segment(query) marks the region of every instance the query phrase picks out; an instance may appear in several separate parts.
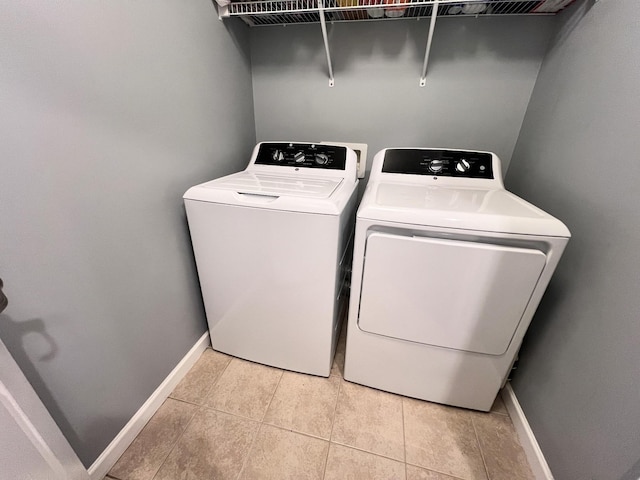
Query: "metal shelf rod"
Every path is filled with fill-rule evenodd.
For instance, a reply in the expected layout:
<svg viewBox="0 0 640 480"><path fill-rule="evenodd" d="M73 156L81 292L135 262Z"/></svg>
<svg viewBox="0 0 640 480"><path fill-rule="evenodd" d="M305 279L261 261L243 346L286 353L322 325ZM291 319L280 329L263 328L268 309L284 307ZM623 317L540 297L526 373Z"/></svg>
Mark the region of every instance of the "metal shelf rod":
<svg viewBox="0 0 640 480"><path fill-rule="evenodd" d="M421 76L419 81L419 85L423 88L426 84L426 75L428 64L429 57L432 44L433 35L438 11L438 7L439 1L435 0L433 4L432 9L428 34L424 60L423 65Z"/></svg>
<svg viewBox="0 0 640 480"><path fill-rule="evenodd" d="M331 58L328 40L327 30L326 25L324 4L324 0L318 0L318 7L321 27L327 59L329 76L329 86L332 87L334 86L334 77Z"/></svg>

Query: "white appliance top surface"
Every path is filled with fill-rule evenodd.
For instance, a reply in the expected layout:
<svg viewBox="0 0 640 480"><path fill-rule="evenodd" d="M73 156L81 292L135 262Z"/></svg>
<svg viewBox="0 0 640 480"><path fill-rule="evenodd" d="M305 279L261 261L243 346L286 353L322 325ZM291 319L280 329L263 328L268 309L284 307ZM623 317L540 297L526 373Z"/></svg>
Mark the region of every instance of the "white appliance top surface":
<svg viewBox="0 0 640 480"><path fill-rule="evenodd" d="M358 181L351 182L339 177L331 178L280 175L276 175L247 171L237 173L219 178L190 188L184 195L185 201L194 201L215 203L238 207L257 208L293 212L334 215L339 215L352 197L357 187Z"/></svg>
<svg viewBox="0 0 640 480"><path fill-rule="evenodd" d="M183 196L186 201L197 201L253 208L259 208L293 212L336 215L340 215L353 196L358 184L356 173L357 160L356 155L351 149L342 146L296 142L261 142L255 146L248 166L244 171L218 178L190 188Z"/></svg>
<svg viewBox="0 0 640 480"><path fill-rule="evenodd" d="M564 224L545 212L513 194L501 188L478 188L447 186L422 185L414 183L390 182L377 182L367 188L358 213L358 217L411 224L482 231L551 236L569 237L570 233Z"/></svg>
<svg viewBox="0 0 640 480"><path fill-rule="evenodd" d="M201 186L205 188L228 189L240 193L260 195L300 197L322 199L330 197L343 180L336 178L313 178L281 176L244 171L205 183Z"/></svg>

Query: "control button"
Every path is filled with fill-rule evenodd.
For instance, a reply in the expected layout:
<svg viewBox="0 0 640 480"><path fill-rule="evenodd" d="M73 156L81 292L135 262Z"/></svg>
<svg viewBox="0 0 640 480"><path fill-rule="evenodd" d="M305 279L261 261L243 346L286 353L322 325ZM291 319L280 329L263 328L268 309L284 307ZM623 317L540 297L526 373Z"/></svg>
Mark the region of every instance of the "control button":
<svg viewBox="0 0 640 480"><path fill-rule="evenodd" d="M303 151L299 151L295 154L294 155L294 159L295 163L303 163L305 160L305 154Z"/></svg>
<svg viewBox="0 0 640 480"><path fill-rule="evenodd" d="M429 169L431 172L438 173L442 171L444 166L442 160L439 160L435 159L437 160L432 160L429 164Z"/></svg>
<svg viewBox="0 0 640 480"><path fill-rule="evenodd" d="M327 155L323 153L316 153L315 156L315 163L319 165L325 165L327 164L329 159Z"/></svg>
<svg viewBox="0 0 640 480"><path fill-rule="evenodd" d="M462 159L456 163L456 171L463 173L467 172L470 168L470 166L469 162L465 159Z"/></svg>
<svg viewBox="0 0 640 480"><path fill-rule="evenodd" d="M275 161L280 162L284 159L284 155L282 151L277 149L273 151L272 155L272 159Z"/></svg>

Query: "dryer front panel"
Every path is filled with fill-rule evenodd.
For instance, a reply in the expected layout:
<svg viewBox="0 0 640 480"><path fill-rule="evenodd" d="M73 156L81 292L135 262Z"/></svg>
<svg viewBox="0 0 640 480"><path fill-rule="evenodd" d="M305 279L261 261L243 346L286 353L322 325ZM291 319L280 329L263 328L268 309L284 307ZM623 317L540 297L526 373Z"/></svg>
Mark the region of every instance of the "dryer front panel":
<svg viewBox="0 0 640 480"><path fill-rule="evenodd" d="M494 355L504 354L507 350L546 263L546 255L540 250L476 242L413 236L405 236L374 232L367 237L358 320L359 328L367 332L424 344L471 352Z"/></svg>

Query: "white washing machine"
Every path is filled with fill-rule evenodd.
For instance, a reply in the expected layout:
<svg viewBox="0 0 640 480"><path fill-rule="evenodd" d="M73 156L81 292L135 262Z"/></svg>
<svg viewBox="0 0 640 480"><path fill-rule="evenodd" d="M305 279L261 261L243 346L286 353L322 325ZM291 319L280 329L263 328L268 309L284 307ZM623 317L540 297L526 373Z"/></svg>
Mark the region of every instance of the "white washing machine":
<svg viewBox="0 0 640 480"><path fill-rule="evenodd" d="M570 236L563 223L504 189L499 158L493 153L428 149L386 149L375 155L369 182L357 214L353 269L344 376L347 380L411 397L467 408L488 411L511 368L526 330Z"/></svg>
<svg viewBox="0 0 640 480"><path fill-rule="evenodd" d="M184 196L186 210L213 349L249 360L289 370L322 376L329 376L339 330L341 303L346 309L347 293L346 277L351 261L349 243L354 230L356 202L356 156L352 149L341 146L304 143L272 142L258 144L254 150L249 165L244 171L192 187Z"/></svg>

